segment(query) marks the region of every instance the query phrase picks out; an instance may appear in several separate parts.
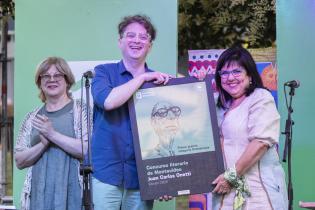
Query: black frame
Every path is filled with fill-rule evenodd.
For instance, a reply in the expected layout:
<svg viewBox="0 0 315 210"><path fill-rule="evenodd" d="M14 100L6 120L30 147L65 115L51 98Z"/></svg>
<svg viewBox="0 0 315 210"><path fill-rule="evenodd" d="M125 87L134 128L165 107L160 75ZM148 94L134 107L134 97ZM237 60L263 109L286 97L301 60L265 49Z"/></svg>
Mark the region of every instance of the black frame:
<svg viewBox="0 0 315 210"><path fill-rule="evenodd" d="M213 79L213 75L209 75L202 81L199 80L193 77L177 78L170 79L166 86L174 86L178 85L198 82L204 82L206 85L206 89L209 109L209 113L212 127L213 140L215 151L195 153L193 154L178 155L153 159L146 159L142 160L138 129L134 99L136 96L136 92L134 95L128 102L130 118L132 127L133 138L140 188L141 198L144 200L156 199L164 195L176 196L211 192L215 186L211 184L217 176L224 172L224 164L220 141L218 124L214 97L211 83ZM160 174L155 174L159 179L155 181L152 180L148 181L148 177L157 171L169 170L172 169L178 169L183 176L177 177L175 172L164 173L166 179L161 179ZM154 88L158 88L165 85L157 85L153 83L144 83L139 89ZM181 163L181 166L171 167L170 163ZM176 176L168 176L167 174Z"/></svg>

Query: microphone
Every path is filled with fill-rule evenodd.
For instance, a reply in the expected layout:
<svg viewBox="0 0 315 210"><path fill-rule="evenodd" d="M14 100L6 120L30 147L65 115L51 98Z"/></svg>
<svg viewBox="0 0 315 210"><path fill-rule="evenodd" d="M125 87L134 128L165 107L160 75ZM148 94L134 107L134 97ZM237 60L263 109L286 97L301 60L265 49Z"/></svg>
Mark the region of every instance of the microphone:
<svg viewBox="0 0 315 210"><path fill-rule="evenodd" d="M95 75L95 74L94 70L89 70L83 73L83 77L89 78L93 78Z"/></svg>
<svg viewBox="0 0 315 210"><path fill-rule="evenodd" d="M300 82L297 80L294 80L290 81L286 82L285 81L284 86L287 86L293 88L298 88L300 86Z"/></svg>

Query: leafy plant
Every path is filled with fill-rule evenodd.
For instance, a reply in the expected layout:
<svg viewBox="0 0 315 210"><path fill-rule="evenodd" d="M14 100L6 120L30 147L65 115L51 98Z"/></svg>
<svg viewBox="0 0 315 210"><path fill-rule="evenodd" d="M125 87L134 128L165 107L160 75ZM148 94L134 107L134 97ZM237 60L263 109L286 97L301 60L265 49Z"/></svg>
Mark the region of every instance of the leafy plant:
<svg viewBox="0 0 315 210"><path fill-rule="evenodd" d="M275 15L275 0L179 0L179 56L186 54L188 49L215 49L226 48L236 43L240 43L250 48L270 47L274 43L276 38Z"/></svg>
<svg viewBox="0 0 315 210"><path fill-rule="evenodd" d="M15 5L14 0L1 0L0 3L0 19L4 17L10 16L14 18L14 11Z"/></svg>

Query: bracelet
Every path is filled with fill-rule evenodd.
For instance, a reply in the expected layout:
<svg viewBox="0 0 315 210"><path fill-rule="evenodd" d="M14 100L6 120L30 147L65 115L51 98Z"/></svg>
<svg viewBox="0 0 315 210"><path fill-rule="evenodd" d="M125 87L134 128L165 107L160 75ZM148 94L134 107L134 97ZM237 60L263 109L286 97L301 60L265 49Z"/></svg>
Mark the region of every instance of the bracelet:
<svg viewBox="0 0 315 210"><path fill-rule="evenodd" d="M231 168L228 168L224 173L224 178L230 183L232 187L236 189L236 194L234 199L233 208L235 210L241 210L242 207L245 202L245 195L248 196L250 196L251 195L247 184L246 185L245 177L243 176L237 176L235 165Z"/></svg>

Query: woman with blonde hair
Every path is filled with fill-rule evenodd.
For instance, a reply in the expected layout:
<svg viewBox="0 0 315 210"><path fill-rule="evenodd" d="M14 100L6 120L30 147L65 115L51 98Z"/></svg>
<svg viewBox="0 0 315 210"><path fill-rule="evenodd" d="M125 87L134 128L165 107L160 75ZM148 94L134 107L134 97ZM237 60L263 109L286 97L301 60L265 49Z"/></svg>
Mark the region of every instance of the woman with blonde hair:
<svg viewBox="0 0 315 210"><path fill-rule="evenodd" d="M87 150L86 144L87 136L86 114L85 106L81 104L79 100L73 100L71 97L70 88L74 84L75 80L70 68L65 60L59 57L49 57L42 61L38 66L35 78L35 82L40 91L39 97L44 104L27 114L20 128L15 148L15 156L16 166L20 169L28 168L21 199L21 209L26 210L32 209L41 210L74 210L81 209L81 178L79 172L80 161ZM83 140L83 146L82 148L81 137Z"/></svg>

